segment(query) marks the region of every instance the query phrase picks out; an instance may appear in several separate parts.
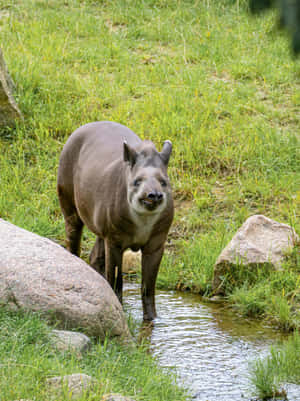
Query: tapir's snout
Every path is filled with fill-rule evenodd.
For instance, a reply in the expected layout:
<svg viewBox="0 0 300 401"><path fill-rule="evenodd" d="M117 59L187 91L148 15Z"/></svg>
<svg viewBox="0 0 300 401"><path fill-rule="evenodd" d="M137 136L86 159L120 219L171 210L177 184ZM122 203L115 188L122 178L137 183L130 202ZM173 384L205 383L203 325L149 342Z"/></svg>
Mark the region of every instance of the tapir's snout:
<svg viewBox="0 0 300 401"><path fill-rule="evenodd" d="M164 195L162 192L156 191L151 191L145 196L140 199L140 202L149 210L153 210L157 208L163 201L164 197Z"/></svg>
<svg viewBox="0 0 300 401"><path fill-rule="evenodd" d="M163 193L155 191L156 192L150 192L147 197L150 200L157 203L161 203L161 202L163 199Z"/></svg>

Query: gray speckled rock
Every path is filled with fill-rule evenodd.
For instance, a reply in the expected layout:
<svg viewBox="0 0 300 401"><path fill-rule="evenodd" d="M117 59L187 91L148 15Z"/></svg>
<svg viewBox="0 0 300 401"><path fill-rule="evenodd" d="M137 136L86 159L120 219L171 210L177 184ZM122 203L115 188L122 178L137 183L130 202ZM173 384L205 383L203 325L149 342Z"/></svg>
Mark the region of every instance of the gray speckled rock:
<svg viewBox="0 0 300 401"><path fill-rule="evenodd" d="M0 48L0 127L14 126L15 120L21 117L21 114L12 95L13 85L12 81L10 77L4 60L3 55Z"/></svg>
<svg viewBox="0 0 300 401"><path fill-rule="evenodd" d="M289 226L270 219L262 215L254 215L247 219L246 221L237 232L230 242L221 253L217 260L214 268L213 289L215 293L222 293L222 279L233 266L242 265L250 269L259 265L264 265L273 266L275 269L280 267L288 250L293 248L299 239L294 230Z"/></svg>
<svg viewBox="0 0 300 401"><path fill-rule="evenodd" d="M52 241L27 231L0 219L0 303L16 308L42 312L56 321L62 322L64 328L84 329L87 334L104 339L106 335L118 338L123 341L130 341L131 337L124 315L122 307L113 291L105 279L83 261Z"/></svg>
<svg viewBox="0 0 300 401"><path fill-rule="evenodd" d="M60 330L52 330L51 335L50 333L52 342L57 349L61 351L69 351L67 350L76 351L81 353L87 350L91 345L91 341L89 337L82 333L70 331Z"/></svg>
<svg viewBox="0 0 300 401"><path fill-rule="evenodd" d="M80 374L75 374L69 375L50 378L46 380L47 385L49 389L49 392L54 393L58 396L63 396L64 392L66 391L71 394L72 399L79 397L81 397L84 393L88 392L94 388L98 385L97 381L88 375L79 373Z"/></svg>

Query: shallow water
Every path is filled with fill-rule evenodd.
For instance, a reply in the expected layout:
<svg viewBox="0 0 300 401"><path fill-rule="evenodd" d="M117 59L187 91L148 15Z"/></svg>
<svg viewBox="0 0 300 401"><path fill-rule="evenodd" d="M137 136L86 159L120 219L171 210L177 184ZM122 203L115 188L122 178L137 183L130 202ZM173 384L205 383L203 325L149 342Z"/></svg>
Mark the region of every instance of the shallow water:
<svg viewBox="0 0 300 401"><path fill-rule="evenodd" d="M219 305L203 303L200 296L188 293L169 291L156 291L156 304L158 317L149 336L152 353L157 356L159 361L162 366L175 368L181 384L189 390L195 400L204 401L231 401L250 400L253 393L248 375L249 362L259 356L266 354L270 345L282 340L282 335L277 331L258 322L241 318L232 312ZM126 283L123 296L125 309L136 319L142 323L142 309L139 288L136 284ZM300 386L292 386L286 387L289 401L300 401Z"/></svg>

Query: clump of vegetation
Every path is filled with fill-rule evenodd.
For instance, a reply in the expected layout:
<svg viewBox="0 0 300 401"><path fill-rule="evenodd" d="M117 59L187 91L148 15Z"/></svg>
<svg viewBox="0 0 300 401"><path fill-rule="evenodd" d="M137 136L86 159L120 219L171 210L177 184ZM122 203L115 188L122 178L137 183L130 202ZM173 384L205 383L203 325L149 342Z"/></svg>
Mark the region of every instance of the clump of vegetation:
<svg viewBox="0 0 300 401"><path fill-rule="evenodd" d="M282 268L276 271L269 268L255 270L255 275L251 278L245 274L246 278L243 283L234 287L229 291L228 296L230 303L244 316L266 318L276 326L282 330L289 331L299 328L300 315L299 312L300 293L299 262L299 247L296 247Z"/></svg>
<svg viewBox="0 0 300 401"><path fill-rule="evenodd" d="M298 332L296 332L281 346L272 347L269 356L256 360L251 367L251 380L256 389L256 393L264 400L271 399L274 397L282 397L286 398L286 393L283 387L285 382L299 384L300 382L300 363L299 359L300 349L300 336Z"/></svg>

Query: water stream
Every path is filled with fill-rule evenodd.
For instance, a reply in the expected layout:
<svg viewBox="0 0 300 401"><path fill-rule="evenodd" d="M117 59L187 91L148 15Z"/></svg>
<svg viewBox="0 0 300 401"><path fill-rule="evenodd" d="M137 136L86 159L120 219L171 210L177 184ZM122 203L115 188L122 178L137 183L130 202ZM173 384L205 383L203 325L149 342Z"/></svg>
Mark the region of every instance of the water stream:
<svg viewBox="0 0 300 401"><path fill-rule="evenodd" d="M269 346L282 339L281 333L258 322L241 318L231 311L219 305L204 303L199 295L172 291L156 291L156 304L158 315L153 328L149 336L152 353L157 356L159 361L162 366L175 368L181 384L189 390L195 400L202 401L249 401L253 395L249 375L249 361L268 352ZM126 283L124 293L124 307L137 320L142 322L142 308L138 284ZM286 388L289 401L300 401L300 386L290 385Z"/></svg>

